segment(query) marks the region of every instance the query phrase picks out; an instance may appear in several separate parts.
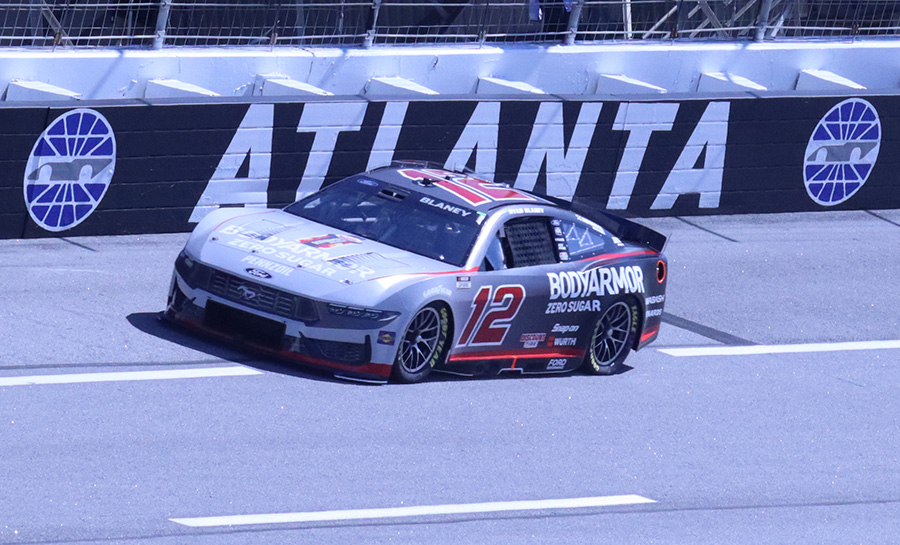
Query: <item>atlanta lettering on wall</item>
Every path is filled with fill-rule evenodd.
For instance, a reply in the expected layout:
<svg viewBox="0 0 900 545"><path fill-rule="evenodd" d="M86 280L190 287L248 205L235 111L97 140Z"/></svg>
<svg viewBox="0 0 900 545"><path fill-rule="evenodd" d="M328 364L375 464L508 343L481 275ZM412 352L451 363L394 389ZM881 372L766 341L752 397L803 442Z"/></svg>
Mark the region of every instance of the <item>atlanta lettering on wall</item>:
<svg viewBox="0 0 900 545"><path fill-rule="evenodd" d="M490 180L636 216L756 213L900 207L900 193L891 163L895 161L897 96L855 98L839 97L638 102L540 101L533 100L372 102L335 100L304 103L248 103L122 106L71 109L13 108L0 110L0 126L5 144L0 153L5 168L0 171L0 233L3 238L187 231L213 209L224 206L280 207L341 178L400 159L425 160L453 168L467 166Z"/></svg>

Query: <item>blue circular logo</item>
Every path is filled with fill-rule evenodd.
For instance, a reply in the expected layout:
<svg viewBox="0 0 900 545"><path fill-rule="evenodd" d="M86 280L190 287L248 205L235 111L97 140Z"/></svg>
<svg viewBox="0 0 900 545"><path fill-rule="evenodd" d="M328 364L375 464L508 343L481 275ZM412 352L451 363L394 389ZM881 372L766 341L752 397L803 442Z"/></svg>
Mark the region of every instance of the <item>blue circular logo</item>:
<svg viewBox="0 0 900 545"><path fill-rule="evenodd" d="M104 196L114 173L116 158L116 143L113 131L107 120L99 113L90 109L75 109L55 119L36 141L27 162L24 180L24 195L27 208L33 220L44 229L54 232L67 230L81 223L94 211Z"/></svg>
<svg viewBox="0 0 900 545"><path fill-rule="evenodd" d="M804 180L808 194L817 203L824 206L834 206L851 198L865 183L877 160L881 139L880 120L874 107L865 100L855 98L843 101L832 108L818 123L808 143L804 163Z"/></svg>

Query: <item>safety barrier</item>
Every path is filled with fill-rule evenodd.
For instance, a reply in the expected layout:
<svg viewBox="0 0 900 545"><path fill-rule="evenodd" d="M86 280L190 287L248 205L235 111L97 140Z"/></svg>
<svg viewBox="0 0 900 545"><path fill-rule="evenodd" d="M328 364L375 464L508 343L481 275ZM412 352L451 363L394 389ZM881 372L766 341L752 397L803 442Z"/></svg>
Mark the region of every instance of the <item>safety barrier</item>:
<svg viewBox="0 0 900 545"><path fill-rule="evenodd" d="M435 100L385 102L341 99L282 103L151 104L141 103L69 109L0 108L0 238L176 232L186 231L209 212L221 206L275 207L284 205L341 178L400 159L427 160L453 167L468 166L490 179L630 215L655 216L900 208L900 193L894 164L900 155L900 96L870 96L863 98L834 97L618 102L543 100Z"/></svg>

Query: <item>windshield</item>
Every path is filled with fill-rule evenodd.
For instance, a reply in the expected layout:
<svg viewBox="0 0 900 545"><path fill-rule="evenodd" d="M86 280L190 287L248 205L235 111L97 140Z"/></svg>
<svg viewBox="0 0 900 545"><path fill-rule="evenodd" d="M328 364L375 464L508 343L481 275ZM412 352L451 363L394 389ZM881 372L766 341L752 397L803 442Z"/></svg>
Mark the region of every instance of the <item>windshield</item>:
<svg viewBox="0 0 900 545"><path fill-rule="evenodd" d="M474 211L395 186L360 176L356 176L336 183L285 208L286 212L368 239L423 256L458 266L464 266L468 254L478 234L483 216Z"/></svg>

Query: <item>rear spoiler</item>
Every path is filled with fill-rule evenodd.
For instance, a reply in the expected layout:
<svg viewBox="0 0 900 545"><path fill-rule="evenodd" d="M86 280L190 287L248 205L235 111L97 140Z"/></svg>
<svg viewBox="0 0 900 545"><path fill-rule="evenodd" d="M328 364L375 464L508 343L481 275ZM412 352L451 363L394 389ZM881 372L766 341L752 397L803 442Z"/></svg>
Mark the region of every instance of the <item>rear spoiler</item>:
<svg viewBox="0 0 900 545"><path fill-rule="evenodd" d="M660 233L636 222L621 217L602 210L593 210L592 214L602 216L602 220L598 222L609 230L616 236L623 240L636 243L647 246L659 253L663 252L667 241L667 237ZM573 208L572 211L583 215L588 218L592 217L587 213L583 213Z"/></svg>
<svg viewBox="0 0 900 545"><path fill-rule="evenodd" d="M581 215L601 225L617 237L625 241L649 247L657 252L662 253L667 241L667 236L636 222L595 207L589 207L583 204L544 195L538 195L542 198L552 202L560 207Z"/></svg>

